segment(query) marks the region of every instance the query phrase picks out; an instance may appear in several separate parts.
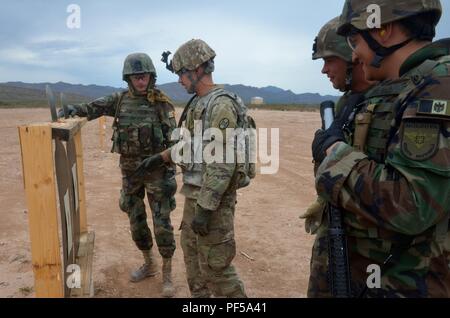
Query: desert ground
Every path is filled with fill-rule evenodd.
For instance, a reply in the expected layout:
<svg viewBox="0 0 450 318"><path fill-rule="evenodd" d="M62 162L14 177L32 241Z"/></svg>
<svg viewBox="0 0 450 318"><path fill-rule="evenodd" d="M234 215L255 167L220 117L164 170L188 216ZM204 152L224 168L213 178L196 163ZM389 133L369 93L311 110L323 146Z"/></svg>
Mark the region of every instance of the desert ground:
<svg viewBox="0 0 450 318"><path fill-rule="evenodd" d="M248 296L254 298L306 298L309 272L309 265L313 237L304 232L304 222L298 218L315 196L310 145L316 128L320 126L320 113L303 112L261 111L251 111L259 128L280 128L280 164L278 173L273 175L258 175L249 187L239 191L235 222L236 230L237 253L234 262L246 289ZM162 274L134 285L128 281L129 272L142 264L142 257L132 241L127 217L118 207L119 192L121 187L121 177L118 165L119 156L109 152L112 118L108 118L104 150L99 147L99 121L88 122L84 127L82 133L89 231L96 232L93 267L95 297L138 297L151 298L160 297ZM27 208L23 185L18 126L36 122L49 121L50 112L47 108L35 109L0 109L0 297L34 297L34 280L31 261ZM177 248L174 257L174 284L176 288L176 297L189 297L180 239L179 227L181 222L184 197L177 193L177 208L172 214L172 222L175 229ZM161 259L155 245L154 250L161 265ZM178 175L179 189L182 175ZM151 228L151 216L148 220Z"/></svg>

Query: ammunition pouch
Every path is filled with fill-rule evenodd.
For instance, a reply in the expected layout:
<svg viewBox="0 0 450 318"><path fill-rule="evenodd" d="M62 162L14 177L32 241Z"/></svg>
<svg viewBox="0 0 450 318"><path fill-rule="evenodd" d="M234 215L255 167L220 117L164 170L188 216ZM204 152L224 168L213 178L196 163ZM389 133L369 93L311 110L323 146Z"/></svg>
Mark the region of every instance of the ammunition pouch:
<svg viewBox="0 0 450 318"><path fill-rule="evenodd" d="M164 150L164 139L161 124L157 123L146 123L142 125L119 125L114 131L112 139L113 143L113 152L123 155L135 156L150 155Z"/></svg>

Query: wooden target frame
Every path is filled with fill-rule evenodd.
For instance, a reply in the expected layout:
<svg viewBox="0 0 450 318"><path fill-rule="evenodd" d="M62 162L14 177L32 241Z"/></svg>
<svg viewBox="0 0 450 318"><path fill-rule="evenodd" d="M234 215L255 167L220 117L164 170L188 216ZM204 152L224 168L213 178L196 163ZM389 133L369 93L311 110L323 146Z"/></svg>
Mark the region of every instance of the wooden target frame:
<svg viewBox="0 0 450 318"><path fill-rule="evenodd" d="M86 297L93 296L92 266L94 242L94 232L87 232L86 201L84 182L83 155L81 136L81 130L87 119L68 119L61 122L28 125L18 127L21 147L23 176L28 210L33 270L35 279L35 289L36 297ZM57 207L56 192L59 199L59 211Z"/></svg>

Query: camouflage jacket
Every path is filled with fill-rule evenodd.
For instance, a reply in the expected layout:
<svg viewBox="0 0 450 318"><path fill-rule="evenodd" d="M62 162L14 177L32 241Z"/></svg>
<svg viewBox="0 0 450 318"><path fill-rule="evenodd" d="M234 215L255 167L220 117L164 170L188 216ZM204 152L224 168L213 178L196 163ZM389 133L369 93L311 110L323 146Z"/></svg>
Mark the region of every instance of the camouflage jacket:
<svg viewBox="0 0 450 318"><path fill-rule="evenodd" d="M349 239L349 254L353 278L360 287L365 285L367 266L373 264L381 265L389 260L388 264L382 267L382 288L373 292L378 296L441 297L450 297L450 278L448 262L445 258L445 241L448 236L448 225L450 208L450 40L443 40L430 45L411 55L401 68L400 80L382 82L371 90L355 119L355 126L360 122L370 125L364 152L358 152L350 144L340 143L319 167L316 178L316 188L321 197L343 209L345 226ZM372 113L372 121L364 122L368 112Z"/></svg>
<svg viewBox="0 0 450 318"><path fill-rule="evenodd" d="M237 167L236 163L219 162L206 163L204 158L198 158L192 153L192 162L179 164L183 171L183 187L181 192L188 197L197 199L197 203L206 209L214 211L218 209L224 194L233 190ZM198 96L193 100L189 108L184 125L189 132L192 140L199 136L203 136L206 127L218 129L223 133L223 153L225 156L226 129L238 128L238 117L232 99L226 96L220 96L216 98L210 103L211 97L224 89L221 88L217 87L204 96L200 97ZM197 144L204 150L205 146L201 141ZM206 117L209 118L209 123L204 122ZM205 116L208 111L210 112L209 116ZM192 145L196 146L194 140Z"/></svg>
<svg viewBox="0 0 450 318"><path fill-rule="evenodd" d="M174 143L171 139L171 135L176 126L175 111L170 99L157 89L151 89L146 96L134 96L128 91L123 92L100 98L92 102L80 104L74 106L77 111L76 115L93 120L102 116L108 116L115 117L112 152L127 156L148 156L162 151L172 146Z"/></svg>

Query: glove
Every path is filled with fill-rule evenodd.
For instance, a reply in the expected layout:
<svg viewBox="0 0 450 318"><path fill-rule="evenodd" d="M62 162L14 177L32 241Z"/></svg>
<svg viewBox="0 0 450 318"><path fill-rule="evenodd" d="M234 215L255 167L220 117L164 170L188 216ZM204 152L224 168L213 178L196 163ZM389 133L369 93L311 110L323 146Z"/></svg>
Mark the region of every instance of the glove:
<svg viewBox="0 0 450 318"><path fill-rule="evenodd" d="M163 158L161 154L157 154L143 160L140 165L139 165L135 171L134 175L136 175L143 176L146 172L150 172L153 171L164 164L164 162Z"/></svg>
<svg viewBox="0 0 450 318"><path fill-rule="evenodd" d="M322 222L323 214L326 205L326 201L319 196L316 201L309 206L305 213L300 216L300 219L305 219L305 231L312 235L316 234Z"/></svg>
<svg viewBox="0 0 450 318"><path fill-rule="evenodd" d="M338 127L338 125L332 125L328 130L324 130L320 129L315 133L315 137L312 144L312 154L315 162L319 164L323 162L327 155L326 152L328 148L337 142L345 142L345 137L341 128Z"/></svg>
<svg viewBox="0 0 450 318"><path fill-rule="evenodd" d="M75 107L71 105L67 105L66 110L68 112L67 116L69 117L73 117L77 115L77 111ZM64 109L62 108L58 111L57 115L58 119L61 118L65 118L65 116Z"/></svg>
<svg viewBox="0 0 450 318"><path fill-rule="evenodd" d="M208 210L204 209L199 205L197 203L195 216L192 222L191 227L194 232L195 233L201 236L205 236L209 234L209 232L208 228L209 224L213 211Z"/></svg>

